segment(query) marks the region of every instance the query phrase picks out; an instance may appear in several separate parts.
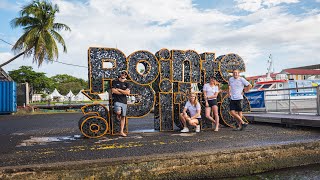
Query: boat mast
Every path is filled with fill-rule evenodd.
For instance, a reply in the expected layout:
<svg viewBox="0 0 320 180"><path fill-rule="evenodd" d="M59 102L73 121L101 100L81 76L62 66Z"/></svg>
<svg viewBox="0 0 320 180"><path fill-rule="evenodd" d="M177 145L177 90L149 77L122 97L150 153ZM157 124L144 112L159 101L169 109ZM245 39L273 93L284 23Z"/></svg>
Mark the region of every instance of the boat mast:
<svg viewBox="0 0 320 180"><path fill-rule="evenodd" d="M268 80L272 80L271 75L271 70L273 62L272 59L272 53L271 55L270 53L269 58L267 62L269 65L269 67L267 69L267 74L266 79Z"/></svg>

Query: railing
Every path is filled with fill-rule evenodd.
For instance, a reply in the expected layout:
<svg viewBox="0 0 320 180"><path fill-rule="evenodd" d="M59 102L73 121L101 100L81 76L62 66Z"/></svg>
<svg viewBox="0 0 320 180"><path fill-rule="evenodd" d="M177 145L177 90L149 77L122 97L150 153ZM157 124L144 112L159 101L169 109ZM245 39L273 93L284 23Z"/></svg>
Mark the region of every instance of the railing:
<svg viewBox="0 0 320 180"><path fill-rule="evenodd" d="M264 90L264 94L265 110L267 112L285 112L291 114L301 114L303 113L320 115L320 86L315 87L308 87L296 88L280 89L268 90Z"/></svg>

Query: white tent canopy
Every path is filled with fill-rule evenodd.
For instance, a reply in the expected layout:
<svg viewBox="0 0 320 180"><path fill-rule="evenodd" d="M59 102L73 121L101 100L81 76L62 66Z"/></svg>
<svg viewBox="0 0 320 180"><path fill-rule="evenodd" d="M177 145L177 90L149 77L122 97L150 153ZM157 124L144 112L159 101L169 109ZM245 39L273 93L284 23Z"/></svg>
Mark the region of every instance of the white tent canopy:
<svg viewBox="0 0 320 180"><path fill-rule="evenodd" d="M64 95L64 101L74 101L75 99L74 100L75 96L72 92L71 89L65 97Z"/></svg>
<svg viewBox="0 0 320 180"><path fill-rule="evenodd" d="M80 90L77 95L74 95L71 90L69 91L67 95L64 96L60 94L57 90L56 88L52 93L47 96L47 99L62 101L91 101L91 100L81 92L84 90ZM106 92L99 94L98 94L101 99L101 100L106 101L110 100L109 99L109 94L107 90Z"/></svg>
<svg viewBox="0 0 320 180"><path fill-rule="evenodd" d="M59 101L63 99L63 96L59 93L57 89L53 89L55 90L50 94L47 96L47 99L52 99L50 100L56 99L60 100Z"/></svg>
<svg viewBox="0 0 320 180"><path fill-rule="evenodd" d="M99 94L98 94L101 99L101 100L105 101L109 100L109 94L107 90L106 92Z"/></svg>
<svg viewBox="0 0 320 180"><path fill-rule="evenodd" d="M90 99L81 92L82 90L79 91L79 92L74 98L75 101L90 101Z"/></svg>
<svg viewBox="0 0 320 180"><path fill-rule="evenodd" d="M62 95L58 92L59 91L55 88L53 92L50 94L54 97L62 97Z"/></svg>

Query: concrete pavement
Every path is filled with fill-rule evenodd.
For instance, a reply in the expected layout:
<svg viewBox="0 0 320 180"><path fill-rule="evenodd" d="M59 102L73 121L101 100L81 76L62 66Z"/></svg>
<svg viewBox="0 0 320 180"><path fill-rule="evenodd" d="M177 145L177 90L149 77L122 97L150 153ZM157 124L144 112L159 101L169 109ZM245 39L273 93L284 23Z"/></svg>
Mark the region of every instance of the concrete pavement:
<svg viewBox="0 0 320 180"><path fill-rule="evenodd" d="M156 178L165 179L211 178L244 175L280 168L309 164L320 163L320 133L318 128L287 128L265 124L250 124L245 131L233 131L229 128L221 128L219 132L209 130L198 133L162 132L152 132L153 122L152 115L142 119L129 119L129 136L125 138L117 136L108 136L98 139L88 139L81 137L76 123L83 114L74 114L37 115L29 116L0 116L0 139L3 145L0 149L0 178L17 179L34 178L39 177L52 179L61 178L86 178L111 179L115 178L126 179L152 179Z"/></svg>

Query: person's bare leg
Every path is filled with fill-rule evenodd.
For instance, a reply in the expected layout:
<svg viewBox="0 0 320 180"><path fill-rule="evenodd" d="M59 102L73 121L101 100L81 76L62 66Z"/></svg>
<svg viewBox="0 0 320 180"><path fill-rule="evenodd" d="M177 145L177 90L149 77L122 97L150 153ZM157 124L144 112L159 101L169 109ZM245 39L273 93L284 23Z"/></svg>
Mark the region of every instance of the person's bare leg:
<svg viewBox="0 0 320 180"><path fill-rule="evenodd" d="M126 137L127 136L124 132L125 121L125 117L121 117L120 126L120 135Z"/></svg>
<svg viewBox="0 0 320 180"><path fill-rule="evenodd" d="M189 122L190 125L196 127L196 132L200 132L201 126L200 128L200 124L198 120L198 119L191 119Z"/></svg>
<svg viewBox="0 0 320 180"><path fill-rule="evenodd" d="M121 118L121 111L117 111L116 114L117 121L118 119L120 122Z"/></svg>
<svg viewBox="0 0 320 180"><path fill-rule="evenodd" d="M242 118L241 118L237 112L234 111L236 110L231 110L230 113L237 121L237 122L240 128L242 126L243 122Z"/></svg>
<svg viewBox="0 0 320 180"><path fill-rule="evenodd" d="M181 113L180 116L179 116L181 121L183 125L183 127L187 127L186 123L186 119L183 115L183 113Z"/></svg>
<svg viewBox="0 0 320 180"><path fill-rule="evenodd" d="M218 131L219 129L219 119L218 110L218 106L214 105L212 108L213 113L215 118L215 122L216 126L214 131Z"/></svg>
<svg viewBox="0 0 320 180"><path fill-rule="evenodd" d="M238 114L241 119L241 123L244 124L245 124L245 123L242 118L243 116L242 111L238 111Z"/></svg>
<svg viewBox="0 0 320 180"><path fill-rule="evenodd" d="M212 118L210 114L211 112L211 108L209 107L205 107L205 112L206 118L210 120L211 122L215 123L215 120L213 118L213 116Z"/></svg>

